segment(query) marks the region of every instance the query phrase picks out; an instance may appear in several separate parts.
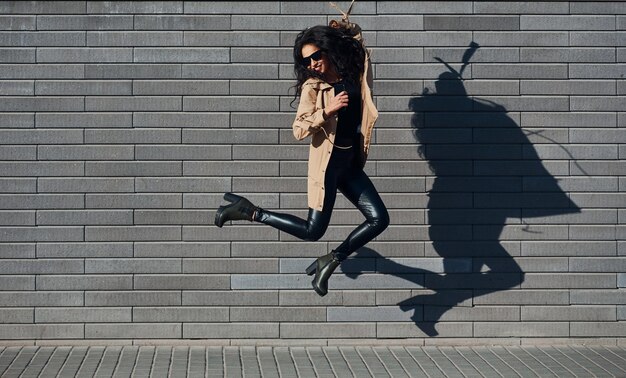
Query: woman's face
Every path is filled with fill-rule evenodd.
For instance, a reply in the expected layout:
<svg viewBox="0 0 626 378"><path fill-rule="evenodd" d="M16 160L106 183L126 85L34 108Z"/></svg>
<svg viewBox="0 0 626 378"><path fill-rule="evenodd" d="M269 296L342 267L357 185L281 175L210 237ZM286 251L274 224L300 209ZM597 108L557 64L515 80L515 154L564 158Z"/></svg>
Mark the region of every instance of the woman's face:
<svg viewBox="0 0 626 378"><path fill-rule="evenodd" d="M303 63L309 70L315 71L324 76L327 76L331 72L332 68L331 62L326 55L320 51L319 47L313 44L305 44L302 48L301 53L304 59Z"/></svg>

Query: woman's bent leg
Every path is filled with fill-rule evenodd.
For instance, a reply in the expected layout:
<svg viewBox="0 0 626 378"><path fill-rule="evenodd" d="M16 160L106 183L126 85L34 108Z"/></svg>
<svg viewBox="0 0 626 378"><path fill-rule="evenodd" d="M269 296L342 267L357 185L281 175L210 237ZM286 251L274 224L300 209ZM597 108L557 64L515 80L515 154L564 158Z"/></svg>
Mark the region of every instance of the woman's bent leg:
<svg viewBox="0 0 626 378"><path fill-rule="evenodd" d="M283 231L300 239L308 241L315 241L321 238L327 229L332 211L332 208L324 208L322 212L309 208L307 220L288 214L270 211L260 208L254 220L271 226L279 230Z"/></svg>
<svg viewBox="0 0 626 378"><path fill-rule="evenodd" d="M389 216L386 208L376 189L367 175L361 170L355 172L338 186L341 191L365 216L366 220L354 230L350 234L334 251L339 261L345 260L349 255L369 242L385 230L389 224Z"/></svg>
<svg viewBox="0 0 626 378"><path fill-rule="evenodd" d="M255 216L254 220L271 226L303 240L311 241L315 241L321 238L327 229L336 199L338 177L341 172L334 166L342 160L332 158L324 178L324 202L321 211L309 208L308 216L306 220L300 218L292 215L270 211L260 208Z"/></svg>

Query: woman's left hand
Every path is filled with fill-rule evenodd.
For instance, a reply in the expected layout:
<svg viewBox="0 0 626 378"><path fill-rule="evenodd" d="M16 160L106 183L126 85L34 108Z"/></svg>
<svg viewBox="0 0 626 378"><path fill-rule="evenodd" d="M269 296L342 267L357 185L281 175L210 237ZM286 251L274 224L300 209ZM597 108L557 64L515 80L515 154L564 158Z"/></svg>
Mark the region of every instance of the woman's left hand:
<svg viewBox="0 0 626 378"><path fill-rule="evenodd" d="M346 91L342 91L331 99L328 103L328 105L324 108L324 112L327 118L333 116L339 112L339 110L348 106L348 94Z"/></svg>

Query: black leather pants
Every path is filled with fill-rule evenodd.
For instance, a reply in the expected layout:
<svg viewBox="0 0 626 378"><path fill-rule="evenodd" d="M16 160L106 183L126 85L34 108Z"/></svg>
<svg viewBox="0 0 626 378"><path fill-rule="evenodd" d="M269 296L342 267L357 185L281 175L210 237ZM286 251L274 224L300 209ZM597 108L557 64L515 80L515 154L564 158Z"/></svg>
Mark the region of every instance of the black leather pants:
<svg viewBox="0 0 626 378"><path fill-rule="evenodd" d="M364 222L351 232L347 238L334 250L336 258L340 261L344 260L352 253L373 239L386 229L389 224L388 212L377 191L368 177L355 159L355 148L344 150L335 148L326 171L324 187L325 191L323 210L319 211L309 208L308 216L306 220L291 215L260 209L255 220L271 226L304 240L315 241L321 238L327 229L331 216L338 190L360 210L366 218Z"/></svg>

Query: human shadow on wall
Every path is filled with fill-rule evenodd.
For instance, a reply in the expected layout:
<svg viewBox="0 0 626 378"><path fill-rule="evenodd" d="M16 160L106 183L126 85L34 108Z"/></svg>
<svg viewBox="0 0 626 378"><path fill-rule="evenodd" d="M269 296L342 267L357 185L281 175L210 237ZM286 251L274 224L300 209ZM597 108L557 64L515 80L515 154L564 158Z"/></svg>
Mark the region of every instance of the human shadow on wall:
<svg viewBox="0 0 626 378"><path fill-rule="evenodd" d="M423 286L428 293L418 295L397 304L405 311L414 310L412 318L420 329L429 336L437 335L436 324L445 312L457 305L473 307L475 297L520 286L524 279L524 272L507 250L519 251L519 242L501 243L500 236L506 224L517 224L506 237L512 240L541 239L541 233L525 222L530 218L581 212L560 187L556 179L547 171L527 135L507 114L506 108L493 102L468 96L461 76L479 45L472 42L463 56L463 65L458 72L442 59L435 58L447 67L448 71L441 73L435 83L435 91L425 88L422 95L410 99L409 107L413 114L411 124L420 157L427 161L434 176L427 178L428 198L426 218L430 242L426 246L426 257L442 256L442 266L435 271L402 265L397 260L386 259L370 249L363 254L377 258L377 271L402 277L424 274ZM556 143L536 130L536 138L551 143Z"/></svg>

